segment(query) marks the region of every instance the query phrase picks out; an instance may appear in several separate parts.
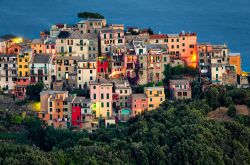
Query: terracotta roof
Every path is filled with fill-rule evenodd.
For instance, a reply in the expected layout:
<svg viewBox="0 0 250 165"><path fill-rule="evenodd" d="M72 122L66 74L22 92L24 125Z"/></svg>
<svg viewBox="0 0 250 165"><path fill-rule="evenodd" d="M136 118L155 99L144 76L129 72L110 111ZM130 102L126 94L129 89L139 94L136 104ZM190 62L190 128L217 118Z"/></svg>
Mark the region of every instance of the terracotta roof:
<svg viewBox="0 0 250 165"><path fill-rule="evenodd" d="M154 35L150 35L150 39L157 39L168 38L168 35L164 34L152 34Z"/></svg>

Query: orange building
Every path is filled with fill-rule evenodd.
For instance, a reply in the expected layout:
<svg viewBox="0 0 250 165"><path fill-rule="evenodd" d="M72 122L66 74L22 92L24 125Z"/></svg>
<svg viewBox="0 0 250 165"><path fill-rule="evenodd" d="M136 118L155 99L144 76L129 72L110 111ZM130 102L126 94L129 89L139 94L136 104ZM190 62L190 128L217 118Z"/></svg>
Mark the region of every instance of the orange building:
<svg viewBox="0 0 250 165"><path fill-rule="evenodd" d="M72 98L71 97L67 97L69 96L67 91L44 91L40 93L41 107L40 106L39 118L49 123L47 124L56 128L67 128L67 122L69 118L69 111L70 113L69 107L70 109L69 105L72 100Z"/></svg>
<svg viewBox="0 0 250 165"><path fill-rule="evenodd" d="M241 64L241 57L240 53L229 53L229 64L235 66L236 71L237 75L240 75L242 73Z"/></svg>
<svg viewBox="0 0 250 165"><path fill-rule="evenodd" d="M198 56L197 37L196 33L188 33L182 32L179 34L158 34L150 35L150 38L149 43L152 44L166 44L170 53L171 54L175 55L184 61L185 61L188 66L196 68L198 63Z"/></svg>

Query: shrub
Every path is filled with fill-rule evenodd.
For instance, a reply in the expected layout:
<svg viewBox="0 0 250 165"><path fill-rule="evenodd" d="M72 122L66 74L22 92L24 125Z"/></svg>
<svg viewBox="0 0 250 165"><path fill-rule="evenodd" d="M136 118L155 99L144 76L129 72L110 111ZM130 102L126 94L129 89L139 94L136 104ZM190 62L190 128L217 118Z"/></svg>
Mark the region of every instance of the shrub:
<svg viewBox="0 0 250 165"><path fill-rule="evenodd" d="M236 117L236 109L235 105L231 104L228 109L228 113L227 111L228 116L232 117Z"/></svg>

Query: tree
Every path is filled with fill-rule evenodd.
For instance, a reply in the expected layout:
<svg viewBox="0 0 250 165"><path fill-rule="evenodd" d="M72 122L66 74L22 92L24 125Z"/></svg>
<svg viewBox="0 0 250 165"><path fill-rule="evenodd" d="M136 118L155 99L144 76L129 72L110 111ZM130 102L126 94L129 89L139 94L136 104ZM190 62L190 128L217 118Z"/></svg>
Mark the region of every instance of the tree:
<svg viewBox="0 0 250 165"><path fill-rule="evenodd" d="M228 116L232 117L236 117L236 110L237 112L235 105L231 104L228 108L228 113L227 111Z"/></svg>
<svg viewBox="0 0 250 165"><path fill-rule="evenodd" d="M29 85L27 88L26 95L27 95L29 100L38 101L40 101L40 92L44 89L44 85L43 82L38 82L37 84L33 85Z"/></svg>
<svg viewBox="0 0 250 165"><path fill-rule="evenodd" d="M81 12L83 13L78 13L78 18L82 18L86 19L91 18L100 19L104 19L104 16L98 13L88 12Z"/></svg>
<svg viewBox="0 0 250 165"><path fill-rule="evenodd" d="M154 33L152 29L150 27L148 30L149 35L153 35Z"/></svg>
<svg viewBox="0 0 250 165"><path fill-rule="evenodd" d="M17 115L13 115L11 118L10 122L12 123L10 124L21 125L22 121L22 117Z"/></svg>

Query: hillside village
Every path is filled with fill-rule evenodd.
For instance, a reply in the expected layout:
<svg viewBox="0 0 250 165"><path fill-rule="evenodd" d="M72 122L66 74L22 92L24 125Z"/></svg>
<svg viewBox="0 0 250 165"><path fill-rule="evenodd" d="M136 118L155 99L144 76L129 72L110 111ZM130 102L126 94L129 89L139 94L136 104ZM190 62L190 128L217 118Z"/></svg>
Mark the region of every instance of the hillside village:
<svg viewBox="0 0 250 165"><path fill-rule="evenodd" d="M53 24L49 30L41 31L39 38L31 40L16 36L8 35L0 37L0 86L2 92L14 98L16 102L35 101L38 106L36 114L39 118L55 128L77 128L92 131L99 127L101 120L108 127L119 122L124 122L144 112L157 109L166 100L179 100L190 99L195 96L192 90L193 82L198 82L203 90L211 86L229 85L239 88L250 88L250 75L241 69L241 53L233 53L226 44L216 45L209 43L198 43L198 35L194 32L181 32L177 34L155 34L150 28L146 29L135 27L126 27L122 24L108 24L106 18L86 18L73 25L63 24ZM31 91L38 88L39 84L43 86L39 96L35 95L38 99L31 99ZM182 69L182 74L178 73Z"/></svg>

